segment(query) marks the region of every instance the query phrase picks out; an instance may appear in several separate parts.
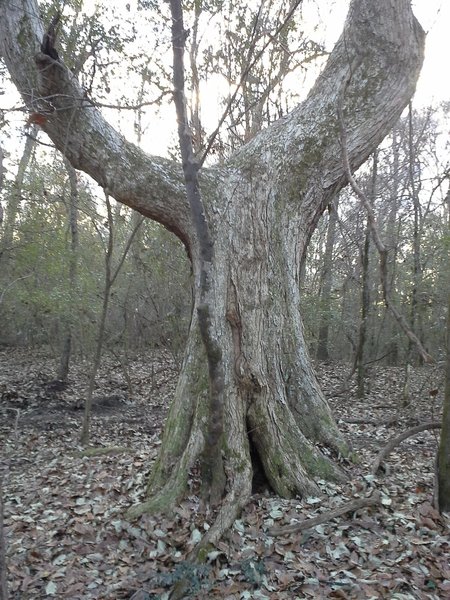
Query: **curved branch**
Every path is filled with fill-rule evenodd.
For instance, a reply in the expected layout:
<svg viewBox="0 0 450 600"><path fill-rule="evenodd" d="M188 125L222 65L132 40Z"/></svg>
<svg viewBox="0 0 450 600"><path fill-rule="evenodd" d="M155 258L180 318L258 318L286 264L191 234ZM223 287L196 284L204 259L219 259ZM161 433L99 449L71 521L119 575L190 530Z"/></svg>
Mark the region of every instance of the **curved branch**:
<svg viewBox="0 0 450 600"><path fill-rule="evenodd" d="M190 248L195 237L192 229L189 208L185 196L182 171L176 163L159 157L151 157L129 142L111 126L105 120L68 68L60 61L42 52L42 44L45 37L36 0L18 0L14 2L4 1L0 3L0 53L4 59L14 83L32 114L56 146L68 159L72 166L88 174L116 200L159 222L172 231Z"/></svg>
<svg viewBox="0 0 450 600"><path fill-rule="evenodd" d="M393 449L406 439L415 435L423 431L434 429L440 429L442 425L440 422L428 422L409 429L397 436L390 439L388 443L380 452L377 456L371 467L371 473L375 475L378 471L384 459L391 453Z"/></svg>
<svg viewBox="0 0 450 600"><path fill-rule="evenodd" d="M278 180L282 198L288 198L298 212L299 202L307 234L311 234L318 219L334 194L348 182L342 163L339 142L339 121L337 113L338 103L342 97L344 115L350 126L348 132L348 155L352 173L365 161L388 133L413 95L423 60L425 34L412 13L410 0L352 0L343 33L332 51L324 69L305 101L289 114L262 132L239 151L231 163L239 165L239 160L254 165L255 157L268 164ZM314 192L305 193L308 188Z"/></svg>

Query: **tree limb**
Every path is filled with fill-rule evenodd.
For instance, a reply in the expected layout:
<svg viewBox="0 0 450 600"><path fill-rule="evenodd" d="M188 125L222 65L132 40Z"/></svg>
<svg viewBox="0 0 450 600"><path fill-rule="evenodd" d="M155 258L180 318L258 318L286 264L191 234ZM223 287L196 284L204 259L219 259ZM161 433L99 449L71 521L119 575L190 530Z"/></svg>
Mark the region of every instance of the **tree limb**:
<svg viewBox="0 0 450 600"><path fill-rule="evenodd" d="M174 162L160 157L150 156L129 142L104 119L70 71L61 60L55 60L41 49L45 37L36 0L0 1L0 52L15 84L29 110L34 114L42 116L41 127L74 167L87 173L110 195L120 202L161 223L180 238L188 248L192 246L195 234L192 228L189 208L185 196L181 168Z"/></svg>

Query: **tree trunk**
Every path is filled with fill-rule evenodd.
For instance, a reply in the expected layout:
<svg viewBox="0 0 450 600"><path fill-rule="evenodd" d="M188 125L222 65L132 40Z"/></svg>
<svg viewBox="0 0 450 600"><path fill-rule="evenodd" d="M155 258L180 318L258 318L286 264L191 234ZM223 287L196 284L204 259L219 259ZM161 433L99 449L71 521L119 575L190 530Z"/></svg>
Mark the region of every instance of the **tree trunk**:
<svg viewBox="0 0 450 600"><path fill-rule="evenodd" d="M450 291L448 297L446 344L445 383L444 398L443 415L441 432L437 463L438 467L437 479L438 485L437 493L438 505L440 512L450 513ZM450 233L450 184L446 197L448 208L448 227Z"/></svg>
<svg viewBox="0 0 450 600"><path fill-rule="evenodd" d="M107 240L105 246L105 278L104 283L102 307L99 320L95 350L89 375L84 407L84 414L80 440L84 447L88 445L90 438L90 427L93 396L97 374L100 366L105 339L106 323L113 282L112 267L112 257L114 245L114 223L110 199L105 195L106 206L107 210L107 225L108 229Z"/></svg>
<svg viewBox="0 0 450 600"><path fill-rule="evenodd" d="M6 549L4 526L3 496L3 484L2 477L0 474L0 600L7 600L8 596L7 581ZM3 151L0 145L0 192L3 184ZM0 217L4 216L3 215L1 205L0 206ZM0 226L2 221L2 217L0 219Z"/></svg>
<svg viewBox="0 0 450 600"><path fill-rule="evenodd" d="M329 206L329 218L323 264L320 299L321 309L321 314L318 337L318 343L316 356L318 360L326 361L329 360L328 342L331 312L332 264L333 266L333 254L335 239L336 226L338 218L338 197Z"/></svg>
<svg viewBox="0 0 450 600"><path fill-rule="evenodd" d="M8 200L6 205L2 236L2 246L0 252L0 258L9 259L13 245L14 234L19 207L22 198L25 175L31 160L36 145L37 127L32 126L26 139L23 153L19 162L18 171L13 185L12 192L8 195Z"/></svg>
<svg viewBox="0 0 450 600"><path fill-rule="evenodd" d="M78 188L76 171L67 160L65 166L68 175L70 188L69 205L68 213L70 237L69 274L68 272L69 284L69 300L67 309L69 313L66 317L63 324L64 331L60 359L57 374L57 378L62 381L66 381L69 373L69 367L72 348L72 342L74 323L74 317L77 301L76 295L78 252L79 239L78 232Z"/></svg>
<svg viewBox="0 0 450 600"><path fill-rule="evenodd" d="M390 186L388 202L389 202L388 214L386 226L386 241L389 252L389 258L388 269L390 276L389 285L389 289L394 290L394 282L397 275L397 265L399 242L399 232L400 226L398 214L399 207L400 187L400 154L401 136L397 125L392 132L392 157L390 161L390 165L389 182ZM388 354L388 364L396 366L399 360L399 348L398 337L395 330L395 324L390 311L385 306L382 324L377 337L380 339L383 329L383 325L386 332L385 335L389 341L385 342L386 350ZM379 353L379 348L377 343L376 355Z"/></svg>
<svg viewBox="0 0 450 600"><path fill-rule="evenodd" d="M0 600L8 600L7 574L6 553L6 547L4 525L3 496L3 489L1 477L0 478Z"/></svg>
<svg viewBox="0 0 450 600"><path fill-rule="evenodd" d="M420 201L415 179L416 155L413 140L413 121L412 106L410 102L409 107L408 123L409 179L410 192L413 203L414 218L413 231L413 257L412 280L411 305L411 311L410 316L411 328L420 340L423 343L422 303L420 297L422 290L422 269L421 252L420 248L421 244L421 232L422 228L421 217ZM408 348L408 360L410 360L414 353L414 344L410 341ZM423 363L422 356L418 356L421 365Z"/></svg>
<svg viewBox="0 0 450 600"><path fill-rule="evenodd" d="M365 363L366 357L367 333L371 299L370 296L370 273L369 269L370 255L370 241L371 237L370 220L368 216L364 239L364 243L361 260L362 275L361 276L361 311L359 327L358 344L355 356L355 364L357 375L357 397L363 400L365 393L366 367ZM376 186L378 162L377 152L374 151L372 169L372 179L371 183L370 200L373 207L376 197Z"/></svg>
<svg viewBox="0 0 450 600"><path fill-rule="evenodd" d="M413 93L423 57L423 32L411 12L409 0L352 0L344 33L337 43L323 71L304 103L262 132L233 155L223 166L202 170L200 182L209 228L214 244L211 296L214 300L213 335L221 347L224 376L224 429L222 452L227 481L226 499L207 538L213 542L231 523L251 493L251 450L256 451L272 490L285 497L317 492L317 478L343 478L340 469L331 459L348 450L317 383L306 348L299 311L298 279L305 248L323 211L347 180L341 155L338 105L342 104L347 130L347 150L351 171L361 166L395 123ZM105 122L63 63L39 51L42 36L34 0L0 3L0 49L13 79L31 109L49 115L42 127L75 168L84 170L119 201L162 223L186 244L197 282L201 266L198 241L184 192L182 169L169 160L147 156L127 141ZM189 471L202 451L208 424L208 374L197 322L198 294L197 290L184 363L164 433L162 448L148 487L154 499L135 512L151 507L168 509L185 493Z"/></svg>
<svg viewBox="0 0 450 600"><path fill-rule="evenodd" d="M358 337L358 343L355 356L355 363L357 379L357 397L363 400L365 393L365 380L366 376L365 355L368 319L370 304L369 271L370 235L370 226L367 222L364 239L364 243L361 260L362 266L361 297L360 319Z"/></svg>

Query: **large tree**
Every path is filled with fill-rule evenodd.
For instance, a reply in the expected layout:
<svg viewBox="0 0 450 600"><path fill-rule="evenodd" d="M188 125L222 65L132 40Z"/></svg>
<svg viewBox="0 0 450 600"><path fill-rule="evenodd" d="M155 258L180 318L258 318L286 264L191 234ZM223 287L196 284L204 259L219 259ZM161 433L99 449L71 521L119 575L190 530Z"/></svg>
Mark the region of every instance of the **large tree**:
<svg viewBox="0 0 450 600"><path fill-rule="evenodd" d="M317 492L316 479L344 477L335 459L349 451L317 383L304 340L299 293L299 275L308 242L324 209L347 182L341 145L344 138L352 172L364 162L394 125L413 93L423 58L424 33L413 15L409 0L352 0L343 32L307 99L293 111L263 131L219 166L201 169L200 182L206 220L213 243L206 301L212 309L211 333L221 352L223 434L216 467L225 480L224 499L208 539L216 539L250 497L254 465L262 469L273 491L285 497ZM110 126L54 51L44 33L36 0L0 0L0 50L14 82L30 111L56 146L75 168L88 173L110 196L161 223L181 239L190 257L196 283L190 332L181 373L164 432L162 447L149 481L149 502L143 508L168 508L184 495L190 470L202 454L209 425L208 368L198 326L199 283L202 264L196 231L187 202L181 166L167 159L146 155Z"/></svg>

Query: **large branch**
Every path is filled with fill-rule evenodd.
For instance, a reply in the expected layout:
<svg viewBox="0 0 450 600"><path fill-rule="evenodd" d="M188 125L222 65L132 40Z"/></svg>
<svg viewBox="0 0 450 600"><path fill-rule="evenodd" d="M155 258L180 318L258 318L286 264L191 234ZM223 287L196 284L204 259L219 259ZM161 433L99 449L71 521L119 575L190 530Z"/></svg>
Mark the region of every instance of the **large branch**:
<svg viewBox="0 0 450 600"><path fill-rule="evenodd" d="M189 208L185 196L182 171L176 163L159 157L150 157L128 141L108 124L67 67L63 63L55 52L46 52L47 45L43 43L48 36L43 30L36 0L1 0L0 5L0 52L8 68L10 74L26 105L32 114L32 120L39 123L55 145L67 158L74 167L88 174L114 198L147 216L161 223L184 241L190 247L193 236Z"/></svg>
<svg viewBox="0 0 450 600"><path fill-rule="evenodd" d="M334 48L323 71L305 101L292 112L264 131L240 151L240 159L252 165L256 161L268 164L273 175L279 180L280 197L291 200L296 206L300 205L308 235L332 196L347 183L339 143L339 121L337 113L338 102L342 99L344 116L350 125L347 139L349 162L352 172L364 162L388 133L413 95L423 59L424 33L412 12L409 0L352 0L343 33Z"/></svg>

